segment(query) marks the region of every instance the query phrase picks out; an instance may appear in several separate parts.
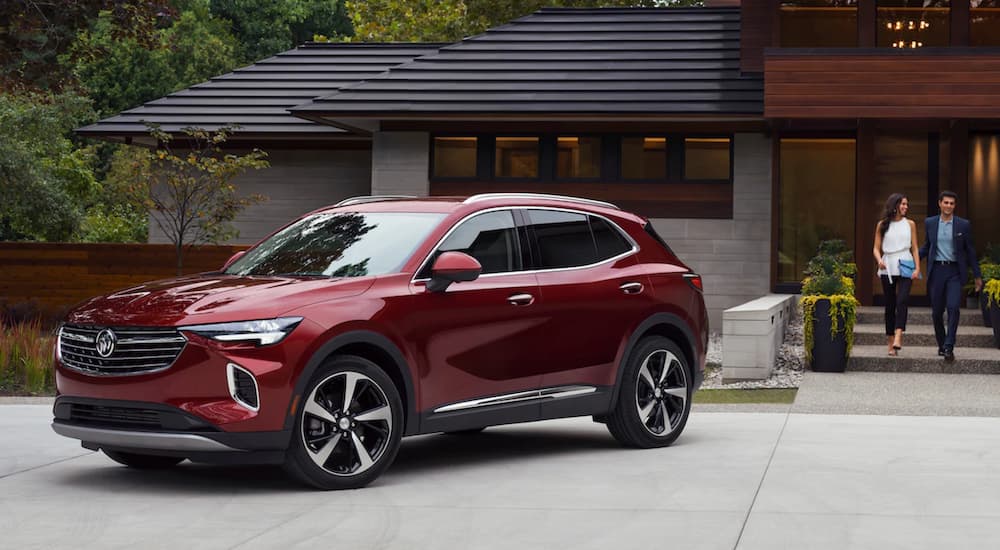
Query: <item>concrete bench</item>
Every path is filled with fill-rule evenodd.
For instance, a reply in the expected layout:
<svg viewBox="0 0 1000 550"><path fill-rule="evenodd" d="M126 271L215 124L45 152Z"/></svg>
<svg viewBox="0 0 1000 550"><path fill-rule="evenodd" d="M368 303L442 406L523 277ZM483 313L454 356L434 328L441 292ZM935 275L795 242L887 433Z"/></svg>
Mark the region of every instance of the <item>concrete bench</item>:
<svg viewBox="0 0 1000 550"><path fill-rule="evenodd" d="M766 379L770 376L789 321L794 311L796 295L787 294L775 294L762 297L724 311L722 340L723 352L723 382Z"/></svg>

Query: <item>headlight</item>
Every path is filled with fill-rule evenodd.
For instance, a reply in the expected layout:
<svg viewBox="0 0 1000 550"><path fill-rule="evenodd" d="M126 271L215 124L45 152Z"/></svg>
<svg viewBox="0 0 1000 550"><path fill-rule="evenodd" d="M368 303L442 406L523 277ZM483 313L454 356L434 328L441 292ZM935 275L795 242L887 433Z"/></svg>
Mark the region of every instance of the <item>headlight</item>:
<svg viewBox="0 0 1000 550"><path fill-rule="evenodd" d="M228 342L255 342L260 346L271 345L279 342L287 336L302 321L302 317L283 317L274 319L246 321L186 326L179 327L178 330L190 332L219 341Z"/></svg>

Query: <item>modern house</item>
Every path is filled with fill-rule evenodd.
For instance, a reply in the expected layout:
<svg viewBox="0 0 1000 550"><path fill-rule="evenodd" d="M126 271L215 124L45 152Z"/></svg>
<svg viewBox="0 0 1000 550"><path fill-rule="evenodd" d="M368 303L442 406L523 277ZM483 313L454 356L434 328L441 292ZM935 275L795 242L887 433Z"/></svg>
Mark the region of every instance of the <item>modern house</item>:
<svg viewBox="0 0 1000 550"><path fill-rule="evenodd" d="M703 275L713 326L719 328L722 310L770 292L796 292L802 271L820 239L843 238L855 248L859 269L858 292L863 304L878 302L880 289L869 258L880 205L892 191L908 194L914 220L934 213L938 190L953 189L961 195L959 214L973 219L978 246L1000 241L1000 222L994 214L1000 204L1000 10L988 1L743 0L711 3L704 8L544 9L455 44L308 44L81 129L79 134L149 145L143 121L157 122L168 131L238 122L243 128L230 145L261 148L270 153L272 168L242 178L240 188L270 196L270 201L247 210L238 221L242 242L252 242L294 216L348 196L367 194L462 195L503 190L577 195L606 200L649 217L680 257Z"/></svg>

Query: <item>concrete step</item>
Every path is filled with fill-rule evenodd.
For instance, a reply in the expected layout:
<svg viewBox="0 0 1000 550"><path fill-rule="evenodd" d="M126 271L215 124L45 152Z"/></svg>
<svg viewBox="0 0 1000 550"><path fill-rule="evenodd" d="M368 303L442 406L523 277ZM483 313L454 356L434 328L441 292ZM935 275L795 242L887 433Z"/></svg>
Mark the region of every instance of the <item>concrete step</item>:
<svg viewBox="0 0 1000 550"><path fill-rule="evenodd" d="M888 356L885 345L855 345L848 361L847 369L851 371L960 374L1000 374L1000 349L990 348L968 348L958 347L955 351L956 361L947 362L937 354L937 346L917 346L905 347L896 358Z"/></svg>
<svg viewBox="0 0 1000 550"><path fill-rule="evenodd" d="M995 348L992 329L979 326L961 326L957 334L956 348ZM855 345L861 345L886 346L887 340L884 324L856 324L854 332ZM932 325L913 325L908 323L903 339L904 348L915 346L936 346L937 344Z"/></svg>
<svg viewBox="0 0 1000 550"><path fill-rule="evenodd" d="M857 309L857 324L884 324L884 306L864 306ZM911 307L908 311L907 326L918 325L925 325L932 326L931 309L926 307ZM959 326L984 326L981 310L961 308L959 318Z"/></svg>

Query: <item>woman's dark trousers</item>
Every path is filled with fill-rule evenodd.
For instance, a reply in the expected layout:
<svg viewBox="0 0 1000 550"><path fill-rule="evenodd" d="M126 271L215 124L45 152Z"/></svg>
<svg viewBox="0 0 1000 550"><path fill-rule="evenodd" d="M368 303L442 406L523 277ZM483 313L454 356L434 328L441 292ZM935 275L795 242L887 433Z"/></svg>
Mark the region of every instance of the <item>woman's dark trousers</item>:
<svg viewBox="0 0 1000 550"><path fill-rule="evenodd" d="M892 336L897 328L905 331L908 311L908 301L913 279L893 276L891 284L887 275L880 275L885 301L885 325L886 335Z"/></svg>

